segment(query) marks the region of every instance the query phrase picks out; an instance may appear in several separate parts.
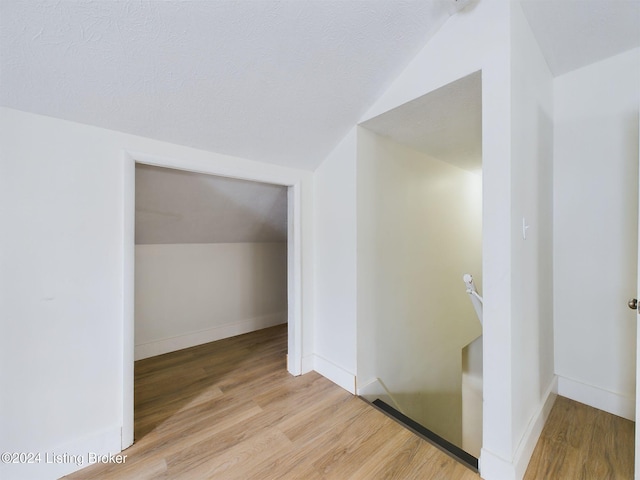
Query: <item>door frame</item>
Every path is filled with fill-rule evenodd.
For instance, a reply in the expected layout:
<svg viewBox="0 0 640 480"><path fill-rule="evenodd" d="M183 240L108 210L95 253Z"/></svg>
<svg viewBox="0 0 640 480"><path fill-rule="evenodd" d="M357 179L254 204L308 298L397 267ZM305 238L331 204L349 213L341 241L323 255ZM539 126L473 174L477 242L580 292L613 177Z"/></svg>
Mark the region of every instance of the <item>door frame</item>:
<svg viewBox="0 0 640 480"><path fill-rule="evenodd" d="M123 450L134 443L134 359L135 341L134 337L135 275L135 165L141 164L174 169L191 172L279 185L288 187L287 244L288 339L287 371L294 376L302 374L302 254L302 176L280 167L248 169L237 162L204 162L191 159L168 158L134 151L125 151L123 157L123 290L123 332L122 369L123 373L122 446Z"/></svg>
<svg viewBox="0 0 640 480"><path fill-rule="evenodd" d="M634 479L640 480L640 390L640 309L636 309L636 381L635 404L635 441L634 448L635 452L634 461ZM640 169L639 167L638 182L639 187L638 200L639 207L638 228L638 252L637 271L636 298L640 300ZM638 123L638 163L640 166L640 120ZM638 106L640 112L640 102Z"/></svg>

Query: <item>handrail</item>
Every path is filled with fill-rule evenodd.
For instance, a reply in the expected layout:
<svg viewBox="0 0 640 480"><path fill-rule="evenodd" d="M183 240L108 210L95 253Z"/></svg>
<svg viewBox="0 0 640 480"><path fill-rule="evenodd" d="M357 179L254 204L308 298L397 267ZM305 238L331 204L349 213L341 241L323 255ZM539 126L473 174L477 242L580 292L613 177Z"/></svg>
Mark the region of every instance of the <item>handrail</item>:
<svg viewBox="0 0 640 480"><path fill-rule="evenodd" d="M470 296L471 301L481 324L483 323L483 298L478 293L474 283L473 278L471 274L463 274L463 280L467 287L466 291Z"/></svg>

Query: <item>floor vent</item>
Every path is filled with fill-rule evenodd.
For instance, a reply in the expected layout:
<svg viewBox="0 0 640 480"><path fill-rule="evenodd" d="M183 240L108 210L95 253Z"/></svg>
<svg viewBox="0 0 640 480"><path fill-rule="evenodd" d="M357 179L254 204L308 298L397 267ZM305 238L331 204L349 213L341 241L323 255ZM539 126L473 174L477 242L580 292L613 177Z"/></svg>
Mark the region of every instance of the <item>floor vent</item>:
<svg viewBox="0 0 640 480"><path fill-rule="evenodd" d="M376 399L371 403L377 408L404 426L418 435L436 446L463 464L476 472L478 471L478 459L460 448L431 431L395 409L380 399Z"/></svg>

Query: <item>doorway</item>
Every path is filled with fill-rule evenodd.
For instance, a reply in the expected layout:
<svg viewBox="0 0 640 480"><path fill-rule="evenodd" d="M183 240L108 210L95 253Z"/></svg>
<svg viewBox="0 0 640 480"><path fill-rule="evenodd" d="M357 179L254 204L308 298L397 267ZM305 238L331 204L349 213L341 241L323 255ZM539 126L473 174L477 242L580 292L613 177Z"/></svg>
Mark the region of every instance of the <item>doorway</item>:
<svg viewBox="0 0 640 480"><path fill-rule="evenodd" d="M136 168L136 239L135 360L141 359L269 327L287 322L287 187L139 164Z"/></svg>
<svg viewBox="0 0 640 480"><path fill-rule="evenodd" d="M227 163L214 162L205 164L158 157L136 152L124 152L124 224L123 229L124 257L123 304L124 313L123 332L123 410L122 449L126 448L133 443L133 428L134 420L133 403L135 343L134 339L135 285L135 174L136 164L175 169L179 171L219 176L234 179L266 183L286 187L287 203L286 239L287 315L287 371L293 375L300 375L302 371L302 260L303 250L301 245L302 229L302 187L304 180L301 176L295 175L285 169L257 168L254 172L241 167L235 168Z"/></svg>
<svg viewBox="0 0 640 480"><path fill-rule="evenodd" d="M471 274L478 291L482 291L482 73L476 72L361 124L358 134L358 277L362 286L358 300L358 394L461 460L472 468L477 469L482 437L482 323L468 292L465 275Z"/></svg>

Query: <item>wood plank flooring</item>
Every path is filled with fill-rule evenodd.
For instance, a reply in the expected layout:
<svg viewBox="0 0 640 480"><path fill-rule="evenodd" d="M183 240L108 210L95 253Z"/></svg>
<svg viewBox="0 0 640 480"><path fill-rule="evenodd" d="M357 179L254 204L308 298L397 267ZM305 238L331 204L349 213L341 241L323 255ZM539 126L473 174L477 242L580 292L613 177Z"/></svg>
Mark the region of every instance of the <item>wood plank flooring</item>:
<svg viewBox="0 0 640 480"><path fill-rule="evenodd" d="M66 477L73 480L118 479L244 479L305 479L401 479L478 480L479 476L360 399L349 394L315 372L292 378L286 370L287 331L284 325L136 362L135 369L135 444L122 453L127 455L125 464L93 465Z"/></svg>
<svg viewBox="0 0 640 480"><path fill-rule="evenodd" d="M634 476L634 422L624 419L562 397L558 396L532 456L524 480L552 479L589 480L632 480Z"/></svg>
<svg viewBox="0 0 640 480"><path fill-rule="evenodd" d="M135 369L135 444L122 453L127 455L125 464L93 465L66 477L71 480L218 479L305 479L479 480L479 476L363 401L351 395L314 372L298 377L289 376L285 365L287 342L286 326L280 326L136 362ZM531 460L524 480L633 479L633 423L563 398L558 397Z"/></svg>

